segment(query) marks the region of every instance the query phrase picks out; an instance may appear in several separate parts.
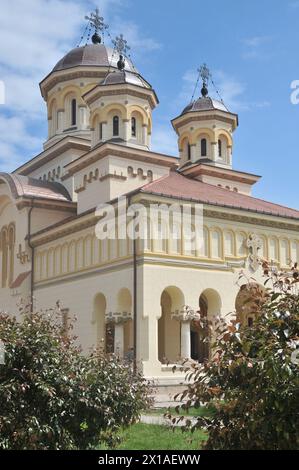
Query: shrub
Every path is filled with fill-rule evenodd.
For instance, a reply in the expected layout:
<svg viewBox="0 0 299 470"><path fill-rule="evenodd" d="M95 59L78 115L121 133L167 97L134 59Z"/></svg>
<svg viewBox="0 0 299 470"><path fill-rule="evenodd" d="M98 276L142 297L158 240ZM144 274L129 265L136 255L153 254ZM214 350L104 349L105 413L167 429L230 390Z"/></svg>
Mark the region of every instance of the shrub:
<svg viewBox="0 0 299 470"><path fill-rule="evenodd" d="M210 418L198 418L196 424L188 424L194 428L205 427L209 433L209 438L206 444L206 449L245 449L258 450L299 449L299 364L294 359L294 352L299 343L299 297L294 286L298 281L297 269L289 278L274 277L273 289L268 291L268 300L261 302L259 297L250 300L259 308L259 312L252 326L241 327L237 321L228 322L220 319L217 328L217 338L213 347L213 359L203 365L195 365L188 373L187 377L191 383L181 397L188 400L184 407L206 405L215 409Z"/></svg>
<svg viewBox="0 0 299 470"><path fill-rule="evenodd" d="M22 321L20 322L4 313L0 314L0 337L5 347L5 364L0 366L0 449L85 449L94 447L103 441L111 447L117 443L117 433L120 427L125 427L136 421L141 410L148 404L148 387L140 375L134 374L130 365L112 356L106 356L98 352L84 356L75 344L76 338L71 334L72 322L67 336L61 326L61 319L57 308L45 313L41 312L27 313L25 308L21 308Z"/></svg>

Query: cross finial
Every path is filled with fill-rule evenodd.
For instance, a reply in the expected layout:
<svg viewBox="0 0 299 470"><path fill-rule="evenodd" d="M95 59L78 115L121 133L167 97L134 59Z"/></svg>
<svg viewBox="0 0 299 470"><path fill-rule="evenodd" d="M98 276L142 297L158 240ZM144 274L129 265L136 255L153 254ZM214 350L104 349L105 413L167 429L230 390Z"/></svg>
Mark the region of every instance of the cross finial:
<svg viewBox="0 0 299 470"><path fill-rule="evenodd" d="M211 76L210 71L207 66L205 62L198 70L199 73L202 79L203 86L202 87L201 92L203 97L206 97L208 94L208 89L207 87L208 81L210 77Z"/></svg>
<svg viewBox="0 0 299 470"><path fill-rule="evenodd" d="M121 34L118 36L112 41L115 49L120 55L126 55L130 48L126 39L125 40L123 34Z"/></svg>
<svg viewBox="0 0 299 470"><path fill-rule="evenodd" d="M101 42L101 37L99 36L99 32L104 33L104 31L108 29L108 25L104 23L104 18L100 16L100 13L98 7L97 9L96 7L95 12L91 12L90 16L85 15L85 19L89 21L90 25L94 28L95 32L92 38L93 43L96 44Z"/></svg>
<svg viewBox="0 0 299 470"><path fill-rule="evenodd" d="M119 60L117 64L118 69L122 71L125 67L125 62L123 56L124 54L125 56L130 49L128 45L127 40L125 40L123 34L121 34L115 38L112 42L114 46L114 48L119 54Z"/></svg>

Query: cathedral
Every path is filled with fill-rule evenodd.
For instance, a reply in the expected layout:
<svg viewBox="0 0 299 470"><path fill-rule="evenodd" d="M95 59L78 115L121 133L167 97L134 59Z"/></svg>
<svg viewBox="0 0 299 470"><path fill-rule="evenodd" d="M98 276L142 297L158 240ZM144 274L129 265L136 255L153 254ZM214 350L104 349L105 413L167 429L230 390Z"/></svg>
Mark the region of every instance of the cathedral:
<svg viewBox="0 0 299 470"><path fill-rule="evenodd" d="M122 34L113 41L111 47L102 42L103 23L97 12L90 17L90 24L95 30L90 42L67 53L40 83L40 90L47 107L48 136L40 153L11 173L0 173L0 309L16 315L21 299L31 299L35 309L48 309L60 301L62 322L66 324L71 316L76 316L75 332L85 353L96 346L125 358L134 357L145 377L153 378L162 386L170 386L182 382L183 372L173 372L173 366L186 359L202 362L210 356L209 347L197 325L199 316L210 318L239 310L241 321L250 324L253 320L251 312L241 307L239 277L241 273L261 285L264 281L259 261L264 258L274 267L287 267L299 258L299 211L256 198L252 194L252 188L261 176L233 169L233 135L238 125L238 116L223 103L209 96L207 67L201 68L202 88L198 97L181 110L171 122L178 139L178 158L151 151L152 114L159 102L155 90L136 68L128 55L126 42ZM128 206L148 208L152 205L202 207L202 244L192 244L185 236L152 236L150 216L146 238L133 240L128 236L98 237L97 226L102 216L97 209L102 204L109 204L117 213L120 196ZM165 234L162 222L158 217L157 232Z"/></svg>

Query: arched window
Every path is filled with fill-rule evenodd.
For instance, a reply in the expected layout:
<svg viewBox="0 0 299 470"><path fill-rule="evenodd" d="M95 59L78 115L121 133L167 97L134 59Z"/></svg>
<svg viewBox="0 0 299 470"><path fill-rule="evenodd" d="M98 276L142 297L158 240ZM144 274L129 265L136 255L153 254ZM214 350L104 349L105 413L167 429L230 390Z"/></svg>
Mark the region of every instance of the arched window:
<svg viewBox="0 0 299 470"><path fill-rule="evenodd" d="M222 143L220 139L218 141L218 157L221 158L222 158Z"/></svg>
<svg viewBox="0 0 299 470"><path fill-rule="evenodd" d="M113 136L119 136L119 118L118 116L114 116L113 119Z"/></svg>
<svg viewBox="0 0 299 470"><path fill-rule="evenodd" d="M136 137L136 118L134 117L132 117L131 122L131 133L132 137Z"/></svg>
<svg viewBox="0 0 299 470"><path fill-rule="evenodd" d="M207 155L207 141L204 137L202 140L201 138L201 157L206 157Z"/></svg>
<svg viewBox="0 0 299 470"><path fill-rule="evenodd" d="M187 156L188 160L191 160L191 148L190 143L188 143L187 150Z"/></svg>
<svg viewBox="0 0 299 470"><path fill-rule="evenodd" d="M76 99L72 99L71 104L71 125L74 126L76 125L77 119L77 104Z"/></svg>

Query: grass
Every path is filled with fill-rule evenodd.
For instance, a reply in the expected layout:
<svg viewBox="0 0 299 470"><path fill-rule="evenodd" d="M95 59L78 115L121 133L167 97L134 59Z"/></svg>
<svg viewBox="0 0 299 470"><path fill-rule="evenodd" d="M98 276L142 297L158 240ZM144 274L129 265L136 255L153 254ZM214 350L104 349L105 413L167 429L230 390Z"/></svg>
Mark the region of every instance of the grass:
<svg viewBox="0 0 299 470"><path fill-rule="evenodd" d="M207 434L200 430L193 433L189 432L184 432L179 428L172 429L166 426L138 423L123 431L120 436L122 440L120 444L117 448L119 450L196 450L201 448L201 444L207 439Z"/></svg>

